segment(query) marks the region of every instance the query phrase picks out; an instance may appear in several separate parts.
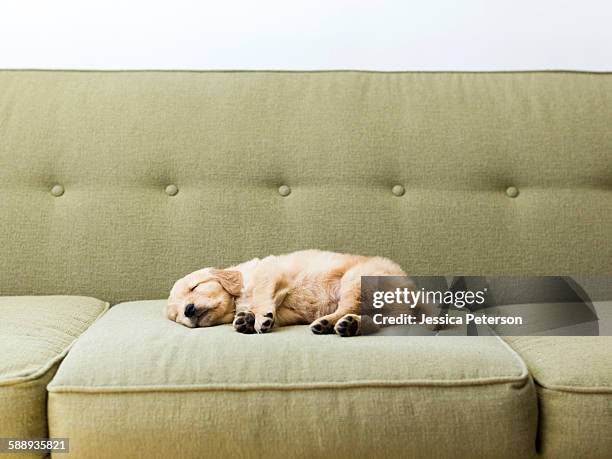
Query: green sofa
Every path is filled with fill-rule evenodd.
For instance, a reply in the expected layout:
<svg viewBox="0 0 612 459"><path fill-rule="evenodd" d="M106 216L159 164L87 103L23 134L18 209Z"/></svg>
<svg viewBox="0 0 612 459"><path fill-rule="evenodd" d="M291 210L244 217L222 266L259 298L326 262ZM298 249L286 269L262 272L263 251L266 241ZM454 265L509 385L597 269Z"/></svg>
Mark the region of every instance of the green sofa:
<svg viewBox="0 0 612 459"><path fill-rule="evenodd" d="M64 437L70 439L70 453L54 456L82 458L321 457L612 458L612 337L360 337L314 336L304 326L282 328L266 335L241 335L227 326L191 330L164 319L163 300L176 279L203 266L224 266L257 256L309 248L389 256L414 275L608 275L612 273L612 75L566 72L481 73L66 71L0 71L0 437Z"/></svg>

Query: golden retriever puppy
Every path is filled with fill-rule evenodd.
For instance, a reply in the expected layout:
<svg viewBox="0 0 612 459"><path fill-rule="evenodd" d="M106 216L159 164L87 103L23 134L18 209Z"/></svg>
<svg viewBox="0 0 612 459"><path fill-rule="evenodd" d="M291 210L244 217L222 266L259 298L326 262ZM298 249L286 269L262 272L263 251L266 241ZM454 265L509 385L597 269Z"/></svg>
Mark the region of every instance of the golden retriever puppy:
<svg viewBox="0 0 612 459"><path fill-rule="evenodd" d="M224 269L206 268L192 273L177 281L170 292L166 312L169 319L189 327L204 327L233 322L234 329L242 333L265 333L276 327L300 324L309 324L313 334L335 333L341 336L353 336L361 334L362 320L359 315L361 295L361 276L407 276L399 265L387 258L359 256L314 250L306 250L283 255L256 259Z"/></svg>

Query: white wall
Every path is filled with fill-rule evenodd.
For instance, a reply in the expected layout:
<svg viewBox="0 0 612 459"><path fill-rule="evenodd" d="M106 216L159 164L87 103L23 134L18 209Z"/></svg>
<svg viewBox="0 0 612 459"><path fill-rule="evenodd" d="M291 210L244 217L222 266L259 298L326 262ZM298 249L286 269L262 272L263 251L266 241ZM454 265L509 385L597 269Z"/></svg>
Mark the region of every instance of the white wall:
<svg viewBox="0 0 612 459"><path fill-rule="evenodd" d="M419 1L279 0L156 1L126 0L0 0L0 68L93 68L294 69L461 70L566 69L612 70L612 0L423 0Z"/></svg>

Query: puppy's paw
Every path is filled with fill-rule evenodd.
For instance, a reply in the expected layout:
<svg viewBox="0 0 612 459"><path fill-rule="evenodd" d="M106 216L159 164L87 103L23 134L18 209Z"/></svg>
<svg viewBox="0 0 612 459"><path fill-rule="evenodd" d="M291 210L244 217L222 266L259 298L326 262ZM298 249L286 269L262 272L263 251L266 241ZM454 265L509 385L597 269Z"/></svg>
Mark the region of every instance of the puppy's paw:
<svg viewBox="0 0 612 459"><path fill-rule="evenodd" d="M330 334L334 332L334 325L330 319L325 316L312 322L310 326L311 331L315 334Z"/></svg>
<svg viewBox="0 0 612 459"><path fill-rule="evenodd" d="M273 328L275 320L274 313L270 311L262 315L255 315L255 319L254 326L255 332L260 333L264 333L268 332Z"/></svg>
<svg viewBox="0 0 612 459"><path fill-rule="evenodd" d="M361 317L357 315L353 314L345 314L336 324L334 328L335 331L339 336L344 337L356 336L361 334Z"/></svg>
<svg viewBox="0 0 612 459"><path fill-rule="evenodd" d="M236 314L233 323L235 330L241 333L246 334L251 334L255 333L255 316L252 312L248 311L241 311Z"/></svg>

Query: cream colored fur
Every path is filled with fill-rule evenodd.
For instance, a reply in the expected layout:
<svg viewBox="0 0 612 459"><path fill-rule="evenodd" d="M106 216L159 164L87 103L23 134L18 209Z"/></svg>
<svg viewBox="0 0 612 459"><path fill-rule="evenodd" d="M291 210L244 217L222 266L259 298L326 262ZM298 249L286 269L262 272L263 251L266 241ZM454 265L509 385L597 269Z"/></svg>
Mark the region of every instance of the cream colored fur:
<svg viewBox="0 0 612 459"><path fill-rule="evenodd" d="M361 333L360 300L361 276L407 276L399 265L386 258L361 256L314 250L306 250L283 255L251 260L225 269L206 268L192 273L177 281L172 289L168 300L167 313L168 318L189 327L203 327L233 322L236 329L243 333L262 333L281 326L301 324L311 324L312 331L317 334L336 333L342 336L353 336Z"/></svg>

